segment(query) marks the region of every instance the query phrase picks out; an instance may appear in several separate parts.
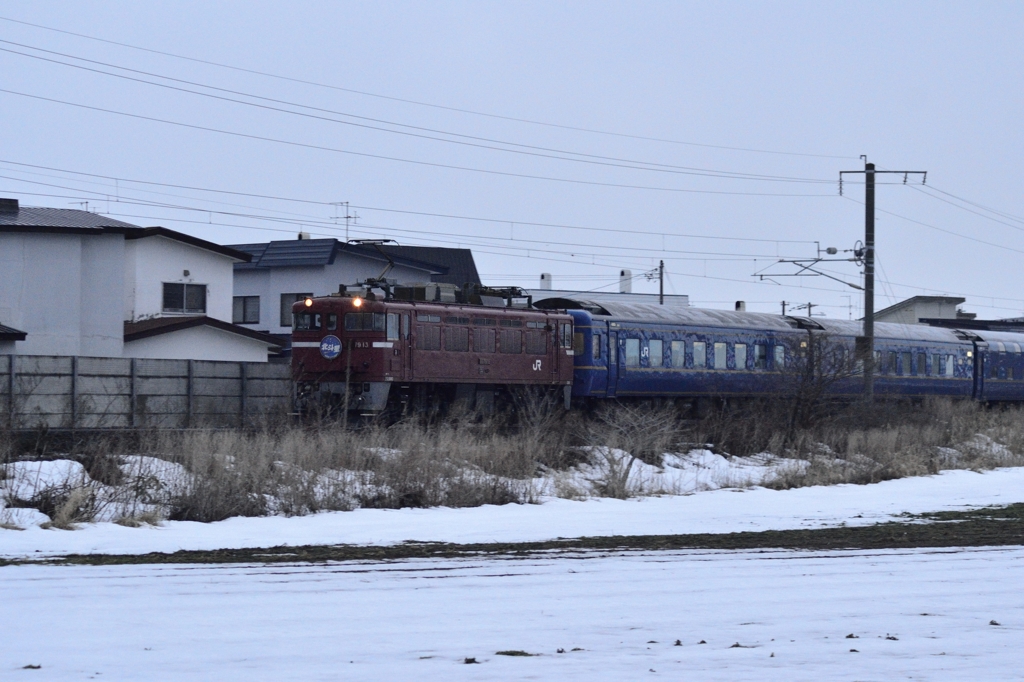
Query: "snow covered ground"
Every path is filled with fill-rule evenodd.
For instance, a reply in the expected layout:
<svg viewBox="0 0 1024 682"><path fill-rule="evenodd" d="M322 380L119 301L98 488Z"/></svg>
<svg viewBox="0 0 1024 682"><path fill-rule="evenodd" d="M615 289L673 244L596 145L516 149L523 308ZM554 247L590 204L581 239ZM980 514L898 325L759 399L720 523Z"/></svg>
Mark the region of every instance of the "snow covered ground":
<svg viewBox="0 0 1024 682"><path fill-rule="evenodd" d="M367 509L292 517L233 518L219 523L167 522L159 527L130 528L110 523L81 524L80 530L68 531L29 526L26 530L0 530L0 557L34 557L72 553L122 553L315 544L392 544L406 540L464 542L503 542L544 540L561 537L702 533L809 528L843 524L864 525L891 519L895 515L1024 502L1024 468L1005 468L980 473L963 470L947 471L935 476L900 479L877 484L810 487L779 491L762 488L719 489L678 496L645 497L627 500L592 498L578 501L544 497L542 504L393 510ZM7 510L26 513L32 510Z"/></svg>
<svg viewBox="0 0 1024 682"><path fill-rule="evenodd" d="M1024 599L1019 590L1024 548L973 548L961 550L806 552L671 552L475 560L421 560L380 564L63 567L30 565L0 568L0 678L43 680L547 680L982 680L1020 680L1020 645L1024 631ZM513 657L495 655L501 650L521 650L537 656Z"/></svg>

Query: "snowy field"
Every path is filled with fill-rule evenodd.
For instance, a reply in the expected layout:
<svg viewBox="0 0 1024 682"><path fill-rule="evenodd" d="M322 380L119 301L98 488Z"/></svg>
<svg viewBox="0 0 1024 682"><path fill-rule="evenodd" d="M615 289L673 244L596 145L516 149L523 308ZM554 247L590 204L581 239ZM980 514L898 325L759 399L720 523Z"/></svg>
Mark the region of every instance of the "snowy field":
<svg viewBox="0 0 1024 682"><path fill-rule="evenodd" d="M551 558L411 561L380 564L80 567L12 566L0 568L0 678L16 680L640 680L1020 680L1024 601L1020 589L1024 548L972 548L963 550L807 552L664 552ZM513 657L495 655L501 650L521 650L537 656Z"/></svg>
<svg viewBox="0 0 1024 682"><path fill-rule="evenodd" d="M110 522L81 524L77 531L42 529L28 518L12 517L27 530L0 530L0 556L11 558L80 553L134 553L315 544L391 544L409 540L465 543L531 541L588 536L706 533L807 528L841 525L865 525L889 520L902 513L917 513L1024 502L1024 468L1006 468L978 473L964 470L947 471L935 476L906 478L875 484L801 488L779 491L759 487L709 490L689 495L647 497L625 500L594 498L579 501L545 497L541 504L392 510L368 509L293 517L232 518L219 523L166 522L161 526L125 527ZM29 517L39 513L29 509L11 509L6 511Z"/></svg>

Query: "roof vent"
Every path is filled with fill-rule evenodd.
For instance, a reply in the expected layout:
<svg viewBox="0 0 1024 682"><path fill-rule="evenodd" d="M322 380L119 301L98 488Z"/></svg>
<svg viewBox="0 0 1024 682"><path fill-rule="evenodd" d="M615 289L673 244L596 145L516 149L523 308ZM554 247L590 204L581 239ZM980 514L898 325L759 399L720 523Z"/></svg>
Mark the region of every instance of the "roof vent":
<svg viewBox="0 0 1024 682"><path fill-rule="evenodd" d="M306 232L301 232L301 230L298 234L297 239L300 240L310 240L311 238L310 234Z"/></svg>
<svg viewBox="0 0 1024 682"><path fill-rule="evenodd" d="M550 273L541 273L540 278L540 288L543 290L552 290L552 277Z"/></svg>
<svg viewBox="0 0 1024 682"><path fill-rule="evenodd" d="M735 311L740 312L746 312L746 306L745 301L735 301Z"/></svg>
<svg viewBox="0 0 1024 682"><path fill-rule="evenodd" d="M620 271L619 284L619 293L632 293L632 283L633 277L630 269L623 269Z"/></svg>
<svg viewBox="0 0 1024 682"><path fill-rule="evenodd" d="M6 198L0 198L0 212L15 212L19 211L19 203L18 199Z"/></svg>

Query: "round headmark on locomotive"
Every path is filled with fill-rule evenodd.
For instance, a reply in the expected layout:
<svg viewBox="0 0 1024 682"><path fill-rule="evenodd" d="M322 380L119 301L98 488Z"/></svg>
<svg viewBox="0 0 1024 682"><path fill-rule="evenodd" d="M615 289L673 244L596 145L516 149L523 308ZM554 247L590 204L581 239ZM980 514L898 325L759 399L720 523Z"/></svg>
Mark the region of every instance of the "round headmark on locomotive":
<svg viewBox="0 0 1024 682"><path fill-rule="evenodd" d="M340 339L333 335L328 335L322 339L319 346L321 355L328 360L333 360L339 356L342 348Z"/></svg>

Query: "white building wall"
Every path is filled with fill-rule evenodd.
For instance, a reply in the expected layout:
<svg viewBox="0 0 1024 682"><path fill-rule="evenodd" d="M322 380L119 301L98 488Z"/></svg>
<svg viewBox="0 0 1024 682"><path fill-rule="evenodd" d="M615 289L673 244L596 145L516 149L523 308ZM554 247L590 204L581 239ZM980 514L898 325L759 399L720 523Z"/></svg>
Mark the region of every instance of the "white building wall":
<svg viewBox="0 0 1024 682"><path fill-rule="evenodd" d="M17 353L16 348L16 341L0 341L0 355L13 355Z"/></svg>
<svg viewBox="0 0 1024 682"><path fill-rule="evenodd" d="M125 242L121 235L84 235L41 233L2 233L0 237L0 322L26 332L28 337L17 346L19 353L31 355L82 355L102 357L121 356L123 329L119 294L123 289L122 262Z"/></svg>
<svg viewBox="0 0 1024 682"><path fill-rule="evenodd" d="M233 270L234 258L163 237L155 236L126 241L126 270L131 272L124 277L126 289L125 320L134 321L156 317L169 317L176 313L163 313L163 282L176 282L207 285L207 316L231 323L232 314Z"/></svg>
<svg viewBox="0 0 1024 682"><path fill-rule="evenodd" d="M182 359L228 361L267 362L268 347L266 343L227 332L207 326L199 326L191 328L131 341L124 344L124 357L167 359Z"/></svg>

